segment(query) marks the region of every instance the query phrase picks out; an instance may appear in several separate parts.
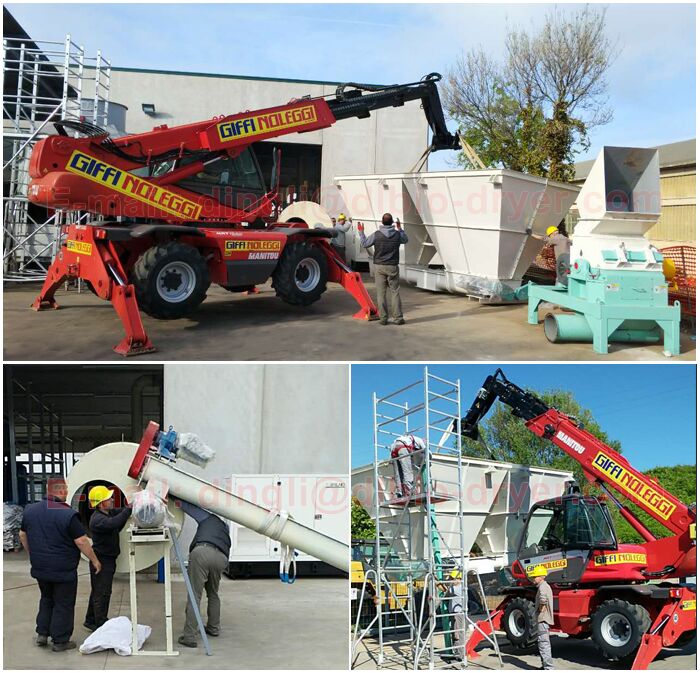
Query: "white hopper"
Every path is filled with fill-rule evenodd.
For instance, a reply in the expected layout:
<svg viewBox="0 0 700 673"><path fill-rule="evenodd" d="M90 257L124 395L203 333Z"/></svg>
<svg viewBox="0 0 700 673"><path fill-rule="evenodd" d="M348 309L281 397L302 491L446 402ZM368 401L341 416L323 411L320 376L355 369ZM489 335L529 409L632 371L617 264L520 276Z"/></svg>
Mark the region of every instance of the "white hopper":
<svg viewBox="0 0 700 673"><path fill-rule="evenodd" d="M481 551L481 566L493 570L507 565L513 561L519 538L524 526L527 513L536 502L559 496L564 493L566 482L573 479L572 472L466 457L462 458L463 484L464 549L471 550L476 543ZM435 503L436 518L444 553L451 546L458 547L458 518L446 514L456 511L457 503L453 500ZM352 493L374 518L375 511L372 464L352 470ZM429 552L424 528L425 518L418 506L411 510L411 549L404 549L405 554L413 559L424 558ZM440 480L454 480L454 457L434 455L431 460L433 480L433 493L440 494L455 488ZM393 469L387 460L379 464L380 504L393 499ZM380 513L383 531L389 529L393 520L395 526L400 518L401 509L382 507Z"/></svg>
<svg viewBox="0 0 700 673"><path fill-rule="evenodd" d="M356 221L371 216L373 225L386 209L396 215L400 205L412 244L406 247L402 275L425 289L442 290L486 298L496 301L513 299L513 291L521 285L523 276L541 248L542 242L531 235L544 236L547 228L559 224L578 195L578 187L508 170L433 172L396 175L347 176L335 178L350 213ZM444 269L429 269L428 264L442 264ZM353 209L360 205L364 207L357 212Z"/></svg>

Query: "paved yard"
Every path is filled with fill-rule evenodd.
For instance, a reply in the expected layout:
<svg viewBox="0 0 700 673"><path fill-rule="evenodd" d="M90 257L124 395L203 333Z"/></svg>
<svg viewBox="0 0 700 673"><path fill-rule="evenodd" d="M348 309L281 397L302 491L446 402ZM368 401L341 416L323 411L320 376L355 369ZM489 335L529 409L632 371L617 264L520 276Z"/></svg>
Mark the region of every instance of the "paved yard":
<svg viewBox="0 0 700 673"><path fill-rule="evenodd" d="M351 319L358 306L340 286L331 284L321 300L309 308L289 306L277 298L269 285L263 286L260 294L251 296L234 295L213 285L206 300L190 318L164 322L144 316L144 325L158 351L139 358L158 360L412 360L416 361L447 360L541 361L562 360L634 361L645 360L668 361L662 354L662 345L612 344L609 356L595 354L590 344L550 344L544 336L542 325L528 326L525 305L485 306L461 296L426 292L404 284L401 289L407 322L401 328ZM4 352L6 360L124 360L110 349L123 338L121 323L110 304L93 296L90 292L62 291L56 294L61 309L36 313L28 308L39 290L38 285L6 286L4 294ZM682 333L680 360L695 360L695 342L688 333ZM363 277L372 296L375 288L368 274Z"/></svg>

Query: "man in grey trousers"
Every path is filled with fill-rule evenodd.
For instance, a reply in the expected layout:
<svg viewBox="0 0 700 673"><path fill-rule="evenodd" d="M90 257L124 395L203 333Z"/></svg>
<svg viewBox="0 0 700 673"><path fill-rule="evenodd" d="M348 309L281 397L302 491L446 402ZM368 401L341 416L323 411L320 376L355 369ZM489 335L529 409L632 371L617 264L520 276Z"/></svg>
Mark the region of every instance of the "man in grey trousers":
<svg viewBox="0 0 700 673"><path fill-rule="evenodd" d="M401 227L399 219L394 220L390 213L385 213L382 218L382 224L377 231L366 237L364 231L364 225L360 222L357 226L363 248L374 248L373 258L375 281L377 288L377 301L380 317L380 325L387 325L390 317L394 324L399 325L405 324L399 291L399 254L400 246L408 242L408 237Z"/></svg>
<svg viewBox="0 0 700 673"><path fill-rule="evenodd" d="M194 593L198 609L200 604L203 591L207 593L207 620L205 631L209 636L218 636L220 632L220 610L219 585L222 573L228 565L230 548L231 544L228 525L218 517L186 501L180 501L182 510L197 522L197 530L190 547L188 574ZM197 647L198 626L196 616L190 603L187 602L184 632L178 639L178 643L187 647Z"/></svg>
<svg viewBox="0 0 700 673"><path fill-rule="evenodd" d="M537 643L539 652L544 670L553 670L554 666L552 658L550 638L550 626L554 624L553 615L553 596L552 589L546 581L547 569L542 565L538 565L528 574L537 587L537 591L535 599L535 605L537 620Z"/></svg>

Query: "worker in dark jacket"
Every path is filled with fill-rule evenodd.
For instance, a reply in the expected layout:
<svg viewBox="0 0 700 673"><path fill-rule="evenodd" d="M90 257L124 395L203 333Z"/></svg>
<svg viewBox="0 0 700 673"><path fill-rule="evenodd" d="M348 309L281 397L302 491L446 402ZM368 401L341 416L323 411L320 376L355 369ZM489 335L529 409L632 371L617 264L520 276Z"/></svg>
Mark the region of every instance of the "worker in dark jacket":
<svg viewBox="0 0 700 673"><path fill-rule="evenodd" d="M190 546L188 573L198 610L203 590L207 592L207 622L205 630L209 636L218 636L220 631L220 599L218 593L221 576L228 564L231 543L228 524L215 515L185 501L181 501L182 510L197 522L197 530ZM189 601L186 608L186 617L183 633L177 641L186 647L197 647L198 620Z"/></svg>
<svg viewBox="0 0 700 673"><path fill-rule="evenodd" d="M90 504L95 510L90 518L89 527L92 535L93 549L102 566L101 573L95 573L93 567L90 568L91 580L91 593L84 623L85 628L93 631L100 627L107 621L117 557L120 553L119 535L131 515L131 507L114 508L114 492L101 484L90 489L88 496Z"/></svg>
<svg viewBox="0 0 700 673"><path fill-rule="evenodd" d="M405 325L399 291L399 256L400 246L408 242L408 237L402 229L398 217L395 221L390 213L385 213L382 217L382 226L368 237L364 234L364 225L360 222L357 226L363 248L374 248L373 257L375 282L377 289L377 301L380 317L380 325L387 325L390 317L395 325Z"/></svg>
<svg viewBox="0 0 700 673"><path fill-rule="evenodd" d="M36 621L37 645L46 646L50 636L52 640L52 650L57 652L75 649L76 643L70 639L73 632L75 604L78 584L77 569L80 560L81 552L88 558L99 575L101 568L100 561L94 553L76 512L66 503L67 487L65 480L50 478L47 485L47 496L39 502L26 506L20 532L20 541L29 555L31 567L31 576L37 580L41 595Z"/></svg>

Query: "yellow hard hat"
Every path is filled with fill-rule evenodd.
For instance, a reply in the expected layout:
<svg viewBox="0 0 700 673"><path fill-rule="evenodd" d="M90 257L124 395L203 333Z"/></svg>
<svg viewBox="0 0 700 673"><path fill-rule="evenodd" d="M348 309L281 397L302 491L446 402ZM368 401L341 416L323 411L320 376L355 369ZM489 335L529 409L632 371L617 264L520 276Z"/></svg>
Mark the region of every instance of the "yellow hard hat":
<svg viewBox="0 0 700 673"><path fill-rule="evenodd" d="M552 234L557 232L558 231L558 227L556 226L551 226L547 228L546 233L547 236L552 235Z"/></svg>
<svg viewBox="0 0 700 673"><path fill-rule="evenodd" d="M462 579L462 571L456 568L450 572L450 577L454 579Z"/></svg>
<svg viewBox="0 0 700 673"><path fill-rule="evenodd" d="M94 508L100 503L107 500L112 497L115 492L102 485L98 485L91 488L88 495L90 505Z"/></svg>
<svg viewBox="0 0 700 673"><path fill-rule="evenodd" d="M674 263L673 259L664 256L662 264L662 270L665 278L668 282L672 281L675 277L677 272L675 263Z"/></svg>
<svg viewBox="0 0 700 673"><path fill-rule="evenodd" d="M340 213L337 219L340 220L346 220L347 218L345 214L344 213Z"/></svg>
<svg viewBox="0 0 700 673"><path fill-rule="evenodd" d="M533 569L528 572L528 576L532 578L541 577L546 577L548 573L546 568L542 565L536 565Z"/></svg>

